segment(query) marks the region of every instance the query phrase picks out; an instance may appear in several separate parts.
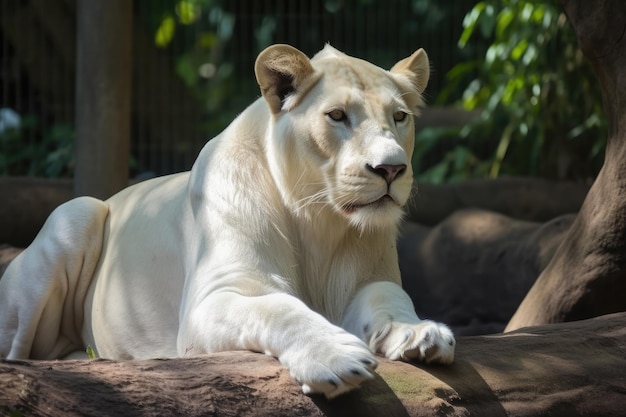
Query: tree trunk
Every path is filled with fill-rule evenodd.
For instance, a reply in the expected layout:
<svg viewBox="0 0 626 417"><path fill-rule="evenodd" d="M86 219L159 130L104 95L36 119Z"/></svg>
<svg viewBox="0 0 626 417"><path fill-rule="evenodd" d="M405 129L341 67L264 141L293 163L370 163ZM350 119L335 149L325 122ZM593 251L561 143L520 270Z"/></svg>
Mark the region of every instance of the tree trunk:
<svg viewBox="0 0 626 417"><path fill-rule="evenodd" d="M132 36L132 2L127 0L79 0L77 11L77 43L76 118L76 150L75 195L91 195L104 200L128 185L130 141L132 58L131 54Z"/></svg>
<svg viewBox="0 0 626 417"><path fill-rule="evenodd" d="M565 11L576 33L583 53L590 61L599 80L608 121L608 140L604 165L588 194L574 223L552 261L539 277L507 326L507 331L526 326L582 319L607 313L626 310L626 36L626 8L621 0L562 0Z"/></svg>
<svg viewBox="0 0 626 417"><path fill-rule="evenodd" d="M626 339L626 312L580 322L549 325L503 335L459 338L455 363L450 366L419 366L380 359L377 378L362 385L361 389L329 401L319 396L306 397L286 370L274 358L248 352L226 352L185 359L137 361L0 361L0 415L49 416L242 416L327 416L331 417L458 416L533 416L540 415L617 417L623 415L626 398L626 383L624 379Z"/></svg>

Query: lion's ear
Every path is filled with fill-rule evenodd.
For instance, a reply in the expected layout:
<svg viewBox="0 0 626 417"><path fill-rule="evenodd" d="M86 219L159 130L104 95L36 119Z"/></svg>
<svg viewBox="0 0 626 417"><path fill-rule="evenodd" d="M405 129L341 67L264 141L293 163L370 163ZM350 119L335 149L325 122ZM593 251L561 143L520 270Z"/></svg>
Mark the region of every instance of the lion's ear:
<svg viewBox="0 0 626 417"><path fill-rule="evenodd" d="M423 93L428 83L430 73L430 69L428 57L425 51L420 48L409 57L402 60L395 64L390 71L397 74L402 74L408 77L417 89L419 93Z"/></svg>
<svg viewBox="0 0 626 417"><path fill-rule="evenodd" d="M269 47L262 51L257 58L255 65L255 70L256 78L262 93L270 108L273 113L280 113L285 99L290 94L303 92L313 83L311 79L315 72L308 57L303 53L297 49L288 45L278 44Z"/></svg>

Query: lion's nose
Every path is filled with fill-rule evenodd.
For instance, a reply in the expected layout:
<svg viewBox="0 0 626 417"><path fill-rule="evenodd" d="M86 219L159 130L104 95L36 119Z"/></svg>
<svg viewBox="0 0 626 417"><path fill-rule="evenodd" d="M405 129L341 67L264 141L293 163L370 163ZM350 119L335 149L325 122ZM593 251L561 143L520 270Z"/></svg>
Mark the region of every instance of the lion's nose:
<svg viewBox="0 0 626 417"><path fill-rule="evenodd" d="M398 177L404 173L407 167L406 164L400 164L396 165L386 164L377 165L373 167L367 163L366 167L369 171L385 179L388 185L389 185Z"/></svg>

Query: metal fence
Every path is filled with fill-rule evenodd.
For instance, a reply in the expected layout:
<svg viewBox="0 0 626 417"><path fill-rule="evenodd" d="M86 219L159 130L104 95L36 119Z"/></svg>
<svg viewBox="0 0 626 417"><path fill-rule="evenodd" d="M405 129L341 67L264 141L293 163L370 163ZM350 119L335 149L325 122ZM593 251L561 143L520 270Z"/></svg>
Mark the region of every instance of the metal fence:
<svg viewBox="0 0 626 417"><path fill-rule="evenodd" d="M464 14L475 4L474 0L437 1L421 0L271 0L258 1L248 0L134 0L133 60L132 175L148 172L163 174L189 169L201 147L260 94L254 79L253 64L258 52L271 43L289 43L312 55L327 42L345 52L387 67L422 46L427 50L433 69L426 99L432 103L444 81L446 72L464 58L456 48ZM72 166L75 102L76 0L0 0L0 153L0 175L71 175Z"/></svg>

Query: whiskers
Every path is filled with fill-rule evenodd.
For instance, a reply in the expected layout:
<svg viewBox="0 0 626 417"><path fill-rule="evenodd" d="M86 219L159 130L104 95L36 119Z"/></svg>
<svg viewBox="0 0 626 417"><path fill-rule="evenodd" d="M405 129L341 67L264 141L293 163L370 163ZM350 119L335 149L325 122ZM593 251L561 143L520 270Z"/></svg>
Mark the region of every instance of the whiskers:
<svg viewBox="0 0 626 417"><path fill-rule="evenodd" d="M414 180L412 185L410 194L406 204L405 205L405 209L408 213L410 211L411 207L415 207L418 203L419 193L419 188L417 182Z"/></svg>
<svg viewBox="0 0 626 417"><path fill-rule="evenodd" d="M393 198L398 197L394 192L386 195L382 186L371 178L353 173L343 173L340 178L313 178L302 172L290 188L289 205L294 215L311 221L319 227L323 227L322 222L330 227L337 227L341 228L349 224L358 229L361 235L395 225L403 215L402 201L398 202Z"/></svg>
<svg viewBox="0 0 626 417"><path fill-rule="evenodd" d="M301 211L309 208L312 206L322 204L328 204L329 191L327 187L323 186L320 190L311 195L303 197L295 202L295 211Z"/></svg>
<svg viewBox="0 0 626 417"><path fill-rule="evenodd" d="M324 208L332 208L337 212L348 212L350 207L355 207L364 203L357 187L349 187L350 189L339 187L331 190L328 183L332 181L333 180L314 182L304 184L300 181L297 182L292 195L303 196L294 202L294 210L301 213L307 211L315 216L319 216ZM309 190L314 192L311 194L308 193ZM314 207L314 211L310 210Z"/></svg>
<svg viewBox="0 0 626 417"><path fill-rule="evenodd" d="M320 208L329 203L329 195L330 193L326 182L322 181L316 181L312 182L304 180L306 174L306 170L303 170L297 180L291 188L290 194L296 198L293 203L293 210L298 213L302 213L304 211L308 211L311 207L316 206ZM314 192L310 195L310 191Z"/></svg>

